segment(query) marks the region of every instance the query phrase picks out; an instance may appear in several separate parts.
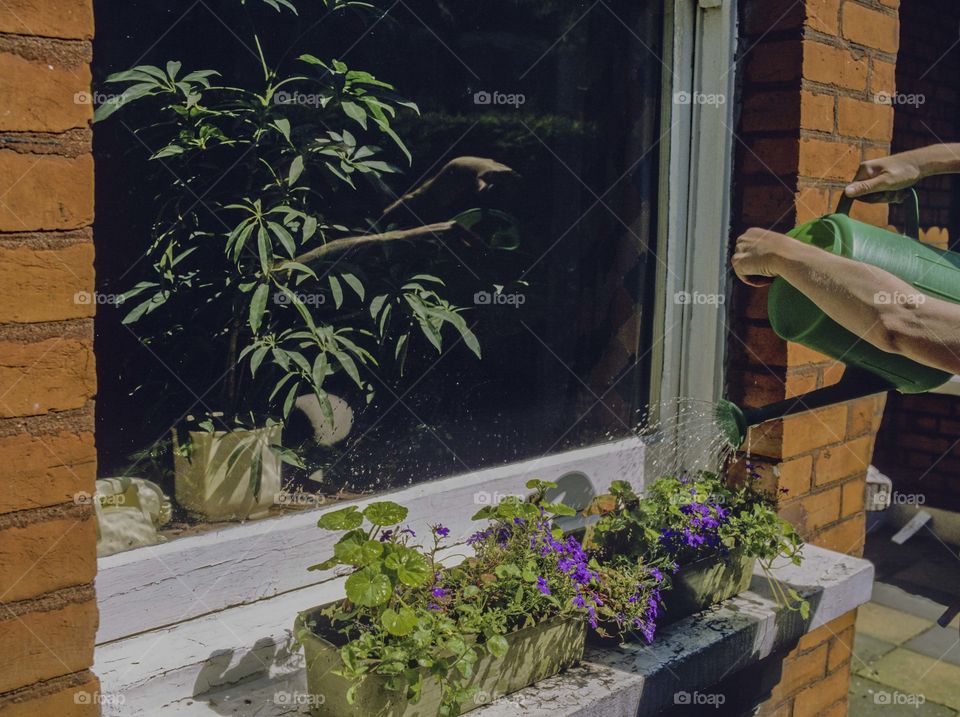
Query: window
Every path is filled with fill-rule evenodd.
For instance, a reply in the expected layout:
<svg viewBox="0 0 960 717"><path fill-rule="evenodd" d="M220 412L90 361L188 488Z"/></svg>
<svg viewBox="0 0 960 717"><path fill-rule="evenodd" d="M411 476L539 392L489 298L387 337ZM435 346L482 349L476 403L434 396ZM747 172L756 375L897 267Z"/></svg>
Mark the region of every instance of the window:
<svg viewBox="0 0 960 717"><path fill-rule="evenodd" d="M175 503L167 537L209 533L103 559L98 584L102 643L232 606L250 603L327 579L303 571L316 544L314 507L323 502L289 496L348 496L402 488L398 498L417 504L415 513L465 525L478 503L518 489L526 477L567 478L565 490L589 492L621 474L642 471L643 449L634 432L644 414L672 395L714 396L721 364L722 311L673 300L678 290L723 291L728 165L726 106L693 106L673 101L681 90L729 91L732 10L697 10L691 2L489 3L460 5L422 0L396 2L384 16L349 14L323 21L305 6L297 17L248 0L249 15L237 15L234 0L196 4L182 16L165 3L137 0L99 13L95 63L97 87L112 92L104 77L135 64L181 61L184 71L217 67L230 82L242 77L255 87L260 63L248 39L249 23L261 28L265 57L296 67L303 52L372 73L418 104L421 115L401 112L393 126L411 152L411 164L382 137L376 142L404 172L358 183L357 195L326 208L345 229L330 232L337 237L408 229L457 217L472 235L361 249L320 266L320 278L403 264L408 275L436 275L479 344L479 359L456 327L445 326L439 352L422 333L412 332L402 373L392 342L365 375L372 399L340 370L324 387L352 413L346 436L331 445L317 444L314 426L294 411L280 442L306 457L306 468L283 467L283 492L266 513L280 517L210 533L222 524L193 519L179 507L167 436L189 416L216 409L222 388L222 357L155 339L144 348L142 325L120 323L131 304L98 303L97 348L101 390L97 428L102 474L152 478ZM152 274L145 254L160 200L185 178L175 161L145 159L165 145L149 130L152 110L138 101L96 126L98 279L102 295L114 297ZM385 208L461 158L480 158L485 191L477 192L474 160L454 164L452 186L465 171L468 187L379 217ZM362 299L342 280L343 304L327 279L302 290L323 322L369 313L369 299ZM236 177L196 195L201 210L223 203ZM313 98L293 87L275 104L309 109ZM690 346L696 346L698 372L687 371ZM152 606L148 614L130 603L132 593ZM233 555L225 581L222 555Z"/></svg>

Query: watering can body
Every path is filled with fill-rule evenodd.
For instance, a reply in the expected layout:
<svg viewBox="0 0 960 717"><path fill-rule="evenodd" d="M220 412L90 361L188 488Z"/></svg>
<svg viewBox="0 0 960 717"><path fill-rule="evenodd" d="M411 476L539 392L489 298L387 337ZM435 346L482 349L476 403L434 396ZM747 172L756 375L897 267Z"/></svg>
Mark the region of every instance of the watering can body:
<svg viewBox="0 0 960 717"><path fill-rule="evenodd" d="M902 279L922 294L960 303L960 254L937 249L919 241L919 214L916 193L911 191L906 234L899 234L849 218L852 200L844 197L835 213L799 226L788 234L792 237L853 260L878 267ZM780 277L771 286L768 299L768 313L771 326L780 337L818 351L847 365L873 374L903 393L921 393L940 386L951 378L951 374L916 362L906 357L881 350L836 323L809 299ZM917 301L916 297L888 296L878 293L875 299L878 303L906 301Z"/></svg>

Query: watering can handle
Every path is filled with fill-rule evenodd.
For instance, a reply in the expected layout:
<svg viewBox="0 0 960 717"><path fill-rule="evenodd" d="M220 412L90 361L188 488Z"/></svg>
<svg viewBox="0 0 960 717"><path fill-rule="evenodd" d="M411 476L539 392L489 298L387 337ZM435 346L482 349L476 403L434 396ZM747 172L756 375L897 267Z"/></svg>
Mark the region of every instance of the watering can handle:
<svg viewBox="0 0 960 717"><path fill-rule="evenodd" d="M908 189L908 196L906 212L906 235L914 239L919 240L919 203L918 196L914 188ZM848 215L855 199L844 194L841 198L836 211L837 214Z"/></svg>

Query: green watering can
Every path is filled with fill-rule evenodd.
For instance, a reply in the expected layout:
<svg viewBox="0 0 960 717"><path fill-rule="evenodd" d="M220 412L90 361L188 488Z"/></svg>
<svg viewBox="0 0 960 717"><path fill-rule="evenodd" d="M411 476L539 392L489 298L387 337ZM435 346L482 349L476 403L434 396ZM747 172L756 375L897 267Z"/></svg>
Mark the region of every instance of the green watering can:
<svg viewBox="0 0 960 717"><path fill-rule="evenodd" d="M906 393L922 393L942 385L952 377L950 373L924 365L903 356L886 352L861 339L831 319L803 294L781 278L775 278L769 291L768 314L772 328L781 338L801 344L843 362L848 367L840 383L801 396L754 409L743 409L728 401L721 401L717 410L719 425L730 444L739 448L749 427L772 419L893 389ZM960 254L937 249L919 241L919 205L916 192L910 189L907 210L907 230L905 236L852 219L849 214L854 199L843 196L836 212L796 227L788 236L848 258L881 268L905 281L924 294L960 304ZM908 297L877 295L876 301L903 301Z"/></svg>

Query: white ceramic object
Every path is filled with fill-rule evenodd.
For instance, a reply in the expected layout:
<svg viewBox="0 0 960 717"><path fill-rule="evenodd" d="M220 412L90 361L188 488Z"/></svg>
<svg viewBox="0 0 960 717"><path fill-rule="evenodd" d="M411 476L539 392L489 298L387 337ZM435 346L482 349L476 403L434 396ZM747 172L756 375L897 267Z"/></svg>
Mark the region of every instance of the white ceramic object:
<svg viewBox="0 0 960 717"><path fill-rule="evenodd" d="M227 432L189 432L190 446L179 446L174 435L175 496L179 504L196 517L209 521L243 520L265 516L278 497L281 485L281 459L269 446L281 442L281 425L251 430L238 430ZM254 493L253 469L258 455L261 463L261 476L258 494Z"/></svg>
<svg viewBox="0 0 960 717"><path fill-rule="evenodd" d="M158 529L170 519L170 500L155 483L144 479L131 477L115 477L96 480L96 492L93 500L97 519L97 556L102 557L134 548L165 542L165 538L158 533Z"/></svg>
<svg viewBox="0 0 960 717"><path fill-rule="evenodd" d="M295 404L297 408L303 412L308 419L314 431L314 438L319 444L329 446L333 445L347 437L353 427L354 413L347 401L340 397L329 393L328 397L332 411L332 421L325 416L321 407L319 400L314 393L297 397Z"/></svg>

